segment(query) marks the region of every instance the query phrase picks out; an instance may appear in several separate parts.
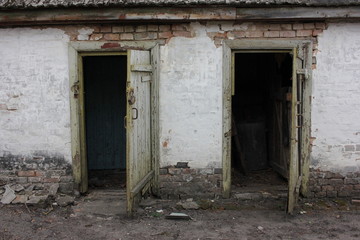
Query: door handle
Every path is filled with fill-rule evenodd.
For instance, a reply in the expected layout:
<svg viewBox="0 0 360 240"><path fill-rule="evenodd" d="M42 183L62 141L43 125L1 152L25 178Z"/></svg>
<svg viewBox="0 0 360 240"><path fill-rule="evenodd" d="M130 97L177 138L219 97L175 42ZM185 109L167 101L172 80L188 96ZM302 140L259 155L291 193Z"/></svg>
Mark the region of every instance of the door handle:
<svg viewBox="0 0 360 240"><path fill-rule="evenodd" d="M132 120L134 120L138 119L138 109L136 108L132 108L132 110L135 110L135 116L132 117Z"/></svg>

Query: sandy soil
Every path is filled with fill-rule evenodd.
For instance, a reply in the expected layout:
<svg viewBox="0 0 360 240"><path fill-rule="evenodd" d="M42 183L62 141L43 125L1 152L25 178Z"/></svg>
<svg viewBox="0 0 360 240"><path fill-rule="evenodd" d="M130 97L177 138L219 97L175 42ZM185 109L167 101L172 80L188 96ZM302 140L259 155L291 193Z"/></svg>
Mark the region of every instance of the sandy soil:
<svg viewBox="0 0 360 240"><path fill-rule="evenodd" d="M360 212L357 206L351 205L348 200L334 200L311 202L303 200L293 217L285 214L282 204L274 202L268 203L239 202L209 201L204 201L200 203L201 208L206 208L206 210L182 210L176 209L176 201L151 200L148 206L139 209L133 218L128 218L122 215L78 214L80 201L74 206L63 207L55 206L48 206L44 208L21 205L0 205L0 240L29 239L144 239L360 239ZM171 220L164 217L171 212L183 212L191 216L192 220Z"/></svg>

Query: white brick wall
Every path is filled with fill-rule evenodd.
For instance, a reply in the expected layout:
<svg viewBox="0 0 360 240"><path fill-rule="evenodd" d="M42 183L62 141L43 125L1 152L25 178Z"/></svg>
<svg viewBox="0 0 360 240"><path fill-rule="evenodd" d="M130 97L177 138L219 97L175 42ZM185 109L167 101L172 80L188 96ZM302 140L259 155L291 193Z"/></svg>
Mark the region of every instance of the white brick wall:
<svg viewBox="0 0 360 240"><path fill-rule="evenodd" d="M51 29L45 30L36 30L24 28L16 29L0 29L0 128L0 156L5 152L17 155L25 154L27 155L37 151L45 151L51 155L58 154L63 156L71 162L70 139L69 94L68 63L67 46L68 38L63 31Z"/></svg>
<svg viewBox="0 0 360 240"><path fill-rule="evenodd" d="M356 145L360 145L360 23L347 23L335 24L329 24L328 29L318 38L319 44L319 51L317 55L317 69L313 71L312 127L312 136L316 138L312 150L312 167L324 170L331 170L347 172L359 170L360 154L360 149L356 149Z"/></svg>

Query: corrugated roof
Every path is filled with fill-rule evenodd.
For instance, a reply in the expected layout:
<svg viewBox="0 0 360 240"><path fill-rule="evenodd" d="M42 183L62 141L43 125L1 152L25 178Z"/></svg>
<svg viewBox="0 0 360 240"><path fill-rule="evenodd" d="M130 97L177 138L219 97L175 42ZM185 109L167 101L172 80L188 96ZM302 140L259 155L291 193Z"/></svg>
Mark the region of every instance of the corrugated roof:
<svg viewBox="0 0 360 240"><path fill-rule="evenodd" d="M0 9L21 9L44 8L53 8L76 7L138 7L177 6L207 6L211 5L238 6L277 6L281 5L294 6L351 6L360 5L360 0L0 0Z"/></svg>

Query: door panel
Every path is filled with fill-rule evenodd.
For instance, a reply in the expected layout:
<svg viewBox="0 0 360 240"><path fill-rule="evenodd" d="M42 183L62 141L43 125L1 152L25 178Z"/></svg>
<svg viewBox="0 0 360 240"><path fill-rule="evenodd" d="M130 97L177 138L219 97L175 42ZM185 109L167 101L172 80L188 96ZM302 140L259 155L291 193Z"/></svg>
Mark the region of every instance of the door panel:
<svg viewBox="0 0 360 240"><path fill-rule="evenodd" d="M151 103L150 95L151 83L150 79L152 69L150 63L150 51L130 50L128 52L128 70L127 93L127 114L126 118L127 138L127 193L128 201L127 210L129 215L132 214L134 206L139 200L142 194L146 192L149 187L149 181L153 178L154 174L151 158L151 136L150 101Z"/></svg>
<svg viewBox="0 0 360 240"><path fill-rule="evenodd" d="M304 101L305 82L308 81L308 74L310 73L309 64L307 63L308 45L300 45L299 47L293 50L293 72L292 95L291 122L291 146L290 155L289 178L288 206L287 209L288 213L292 213L299 197L301 182L302 184L303 170L303 157L301 148L303 145L303 129L308 127L304 123Z"/></svg>

